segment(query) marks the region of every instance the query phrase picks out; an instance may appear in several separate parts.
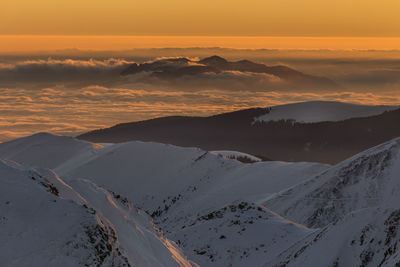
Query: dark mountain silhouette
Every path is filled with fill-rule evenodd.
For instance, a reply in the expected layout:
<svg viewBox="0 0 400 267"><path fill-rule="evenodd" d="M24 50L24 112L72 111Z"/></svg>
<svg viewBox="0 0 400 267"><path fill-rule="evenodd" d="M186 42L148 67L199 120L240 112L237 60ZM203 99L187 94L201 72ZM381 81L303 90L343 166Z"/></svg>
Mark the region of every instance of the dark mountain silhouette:
<svg viewBox="0 0 400 267"><path fill-rule="evenodd" d="M209 57L199 60L199 63L202 64L210 66L223 66L229 64L229 62L225 59L219 56L214 55L214 56Z"/></svg>
<svg viewBox="0 0 400 267"><path fill-rule="evenodd" d="M298 123L291 120L273 121L268 122L254 121L254 118L266 114L270 110L263 108L249 109L207 117L165 117L144 121L120 124L110 128L92 131L79 136L77 138L94 142L109 143L115 143L135 140L161 142L185 147L192 146L208 150L235 150L275 160L292 161L313 161L333 164L341 161L357 153L374 146L400 136L400 109L386 112L376 116L357 118L334 122L304 123Z"/></svg>
<svg viewBox="0 0 400 267"><path fill-rule="evenodd" d="M308 87L324 89L337 89L341 87L330 79L306 74L282 65L270 66L253 62L248 60L243 60L234 62L230 62L223 58L218 56L212 56L198 61L194 61L187 58L177 58L163 59L148 63L138 64L133 64L123 71L122 71L121 75L133 75L142 72L150 72L152 75L164 80L173 80L185 76L193 76L208 73L213 73L217 74L226 71L248 72L262 74L262 73L272 75L277 77L288 84L294 84L298 87Z"/></svg>

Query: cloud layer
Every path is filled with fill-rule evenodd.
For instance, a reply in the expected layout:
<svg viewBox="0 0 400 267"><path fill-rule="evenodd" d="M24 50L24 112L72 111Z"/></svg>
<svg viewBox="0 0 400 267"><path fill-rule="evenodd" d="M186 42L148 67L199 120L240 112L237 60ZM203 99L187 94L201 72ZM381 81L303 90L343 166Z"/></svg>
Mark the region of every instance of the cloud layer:
<svg viewBox="0 0 400 267"><path fill-rule="evenodd" d="M148 72L123 77L119 74L134 62L130 60L110 58L106 59L58 59L49 58L45 59L36 59L0 63L0 87L15 88L21 87L26 88L39 89L61 85L78 88L93 85L135 87L139 84L147 86L152 86L190 91L206 88L228 90L243 90L258 91L282 89L282 81L277 77L273 75L262 73L255 73L235 71L224 71L220 73L202 73L197 75L185 76L172 82L160 79ZM161 59L156 57L155 61Z"/></svg>
<svg viewBox="0 0 400 267"><path fill-rule="evenodd" d="M115 58L103 56L96 58L70 57L57 56L56 58L27 57L23 58L15 58L5 61L0 61L0 87L23 87L38 88L51 87L62 84L68 86L82 87L92 85L134 87L138 84L156 85L181 90L191 91L205 88L210 89L258 91L295 90L286 86L284 82L274 75L235 71L225 71L221 73L205 73L197 75L185 76L172 82L160 80L148 73L121 77L120 73L131 64L137 62L151 62L166 58L158 57L149 61L142 58L132 57L128 59L124 58ZM340 54L329 54L325 55L320 53L316 55L312 54L308 57L299 52L297 57L290 55L280 59L270 51L271 55L257 53L258 58L250 57L251 60L269 65L285 65L308 74L327 77L335 81L347 91L394 91L400 94L400 59L396 53L394 58L388 57L387 53L382 56L376 52L364 52L369 56L353 58L344 57ZM324 88L300 88L303 90L315 92ZM243 59L246 55L240 58L234 58L233 60ZM187 58L198 59L194 57Z"/></svg>
<svg viewBox="0 0 400 267"><path fill-rule="evenodd" d="M174 115L184 115L203 116L252 107L264 107L293 102L315 100L329 100L367 104L377 104L400 105L400 95L380 95L369 93L341 92L320 94L316 93L276 92L255 92L251 93L242 91L210 90L204 90L193 92L163 90L152 88L143 88L139 89L96 86L91 86L75 89L61 86L36 90L19 88L5 89L0 89L0 141L4 141L42 131L46 131L54 133L72 135L98 128L107 127L118 123L148 119L156 117Z"/></svg>
<svg viewBox="0 0 400 267"><path fill-rule="evenodd" d="M249 59L267 64L284 64L307 73L329 77L343 85L343 89L338 91L284 90L280 79L272 75L233 71L226 71L219 73L206 73L169 82L161 80L148 73L137 75L121 77L120 72L135 61L142 62L150 59L128 58L114 58L103 55L91 60L80 56L70 57L42 58L30 56L10 58L1 58L0 63L0 142L42 131L72 135L98 128L111 126L118 123L148 119L161 116L176 115L208 115L253 107L261 107L301 101L320 100L339 101L366 104L400 105L400 59L393 59L387 55L381 59L374 53L366 59L341 58L335 54L330 58L324 58L320 55L311 57L297 52L282 59L283 51L274 57L272 52L264 51ZM232 60L248 58L245 54Z"/></svg>
<svg viewBox="0 0 400 267"><path fill-rule="evenodd" d="M50 86L58 84L75 85L79 86L88 85L92 83L97 83L102 84L108 81L117 80L121 71L133 62L122 59L116 59L112 58L100 60L92 59L80 60L82 59L55 59L50 58L46 59L34 59L11 62L0 62L0 87L16 87L21 86L34 88Z"/></svg>

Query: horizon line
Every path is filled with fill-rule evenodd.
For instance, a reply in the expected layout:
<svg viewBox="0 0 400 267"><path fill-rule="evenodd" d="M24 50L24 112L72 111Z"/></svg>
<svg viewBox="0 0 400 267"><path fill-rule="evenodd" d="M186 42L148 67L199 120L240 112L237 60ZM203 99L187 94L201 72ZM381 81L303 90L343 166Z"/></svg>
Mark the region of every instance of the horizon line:
<svg viewBox="0 0 400 267"><path fill-rule="evenodd" d="M174 38L186 38L199 37L222 38L295 38L318 39L380 39L400 39L400 36L343 36L339 35L335 36L313 35L149 35L111 34L0 34L0 37L63 37L103 37L141 37L146 38L151 37Z"/></svg>
<svg viewBox="0 0 400 267"><path fill-rule="evenodd" d="M37 51L48 51L68 49L95 50L123 50L153 48L208 48L212 47L236 49L270 49L293 50L388 50L400 50L400 37L337 37L331 36L327 37L309 36L207 36L196 35L190 36L179 35L175 36L167 35L60 35L0 35L0 53L4 52Z"/></svg>

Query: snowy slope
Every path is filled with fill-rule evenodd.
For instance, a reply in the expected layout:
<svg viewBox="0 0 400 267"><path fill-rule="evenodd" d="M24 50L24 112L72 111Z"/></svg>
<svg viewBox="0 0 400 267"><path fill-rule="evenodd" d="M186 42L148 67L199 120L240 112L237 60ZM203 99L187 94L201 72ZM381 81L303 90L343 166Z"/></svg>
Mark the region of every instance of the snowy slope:
<svg viewBox="0 0 400 267"><path fill-rule="evenodd" d="M38 139L38 134L6 143L0 144L0 157L44 168L52 168L66 179L79 178L89 178L99 185L120 193L126 196L131 195L132 200L140 204L145 200L147 206L152 207L148 198L157 197L162 200L171 195L181 192L189 187L204 184L204 189L213 194L224 194L229 201L250 197L256 199L269 196L269 195L301 182L305 179L328 168L327 165L315 163L262 162L251 164L243 164L235 160L229 159L195 148L184 148L156 143L147 142L131 142L109 145L103 148L97 148L91 143L72 138L47 134L40 134L40 143ZM33 147L44 148L41 150L31 148Z"/></svg>
<svg viewBox="0 0 400 267"><path fill-rule="evenodd" d="M33 166L39 166L43 168L54 168L63 164L67 164L69 160L76 162L87 156L96 152L96 150L101 148L103 146L83 141L80 141L72 137L62 136L58 136L47 133L39 133L26 137L3 143L0 143L0 158L6 158L18 162L29 164Z"/></svg>
<svg viewBox="0 0 400 267"><path fill-rule="evenodd" d="M123 255L118 255L118 243L111 238L113 234L111 229L101 224L99 218L89 209L75 203L60 199L56 187L41 177L39 173L32 171L24 171L12 167L2 160L0 166L1 191L0 195L1 201L1 218L0 237L4 242L0 242L1 260L1 266L53 266L57 265L68 266L113 264L117 265L127 263Z"/></svg>
<svg viewBox="0 0 400 267"><path fill-rule="evenodd" d="M399 239L400 210L398 204L400 200L400 139L396 139L366 151L332 168L311 180L284 191L266 201L265 205L282 215L297 222L313 227L320 227L321 230L308 239L295 245L284 253L280 257L275 263L280 266L397 266L400 262L400 255L397 250Z"/></svg>
<svg viewBox="0 0 400 267"><path fill-rule="evenodd" d="M218 209L210 210L193 214L189 214L183 210L183 214L180 216L169 217L168 211L159 216L155 216L155 220L164 230L168 237L176 241L191 258L202 266L260 266L268 259L276 258L280 253L288 248L293 244L300 241L315 231L287 220L253 203L243 202L233 202L232 204L224 206Z"/></svg>
<svg viewBox="0 0 400 267"><path fill-rule="evenodd" d="M222 150L220 151L210 151L211 154L219 155L225 158L236 159L244 159L248 160L252 162L259 162L263 160L257 157L246 153L235 151Z"/></svg>
<svg viewBox="0 0 400 267"><path fill-rule="evenodd" d="M310 101L276 106L270 107L270 112L255 119L263 122L265 121L293 120L297 122L308 123L312 123L326 121L340 121L352 118L368 117L371 116L378 115L386 111L394 110L399 108L399 106L379 106L361 105L338 102L324 101Z"/></svg>
<svg viewBox="0 0 400 267"><path fill-rule="evenodd" d="M118 195L123 195L135 205L153 215L154 221L164 232L168 238L176 242L194 262L204 266L246 266L250 264L261 264L260 257L267 258L273 257L285 248L314 231L282 218L255 203L261 199L265 199L273 194L303 181L309 177L326 169L326 165L311 163L264 162L245 164L194 148L184 148L154 143L130 142L113 145L88 153L84 151L84 156L80 156L80 160L65 159L68 164L61 163L53 169L78 192L83 195L88 196L88 188L81 189L83 184L90 187L97 187L93 183L103 187ZM31 154L23 153L24 161L29 164L36 163L36 158L43 156L37 153ZM103 203L99 206L93 205L96 210L108 203ZM121 245L128 246L120 239ZM60 143L65 141L60 137ZM43 157L47 157L45 151ZM90 200L95 201L97 197Z"/></svg>
<svg viewBox="0 0 400 267"><path fill-rule="evenodd" d="M255 264L261 255L267 259L285 247L309 234L308 230L290 223L263 209L259 210L254 202L302 181L308 177L327 168L326 165L307 163L264 162L252 164L243 164L235 160L230 160L198 149L182 148L154 143L130 142L107 147L85 164L65 172L66 178L83 177L91 179L96 183L122 194L153 216L155 222L165 233L167 237L179 243L191 259L203 266L244 266L248 263ZM229 207L238 205L245 202L253 212L232 212ZM213 217L207 220L200 219L216 212L224 218ZM261 229L272 229L263 235L258 234ZM231 242L223 241L223 232ZM262 249L262 247L273 247L277 250L270 249ZM221 242L213 242L221 238ZM244 254L237 256L239 252Z"/></svg>
<svg viewBox="0 0 400 267"><path fill-rule="evenodd" d="M300 242L296 243L289 249L285 251L277 258L272 258L266 262L265 266L285 266L289 267L324 266L383 266L388 267L399 266L400 262L400 254L398 250L400 231L399 227L400 217L400 209L386 210L378 208L368 208L348 214L345 218L332 225L314 233Z"/></svg>
<svg viewBox="0 0 400 267"><path fill-rule="evenodd" d="M106 191L87 181L75 181L79 193L63 181L53 171L29 169L10 161L0 160L0 167L0 239L7 242L0 242L0 252L1 266L193 266L176 246L162 235L152 224L147 215L142 214L125 201L118 202L121 198L114 198Z"/></svg>
<svg viewBox="0 0 400 267"><path fill-rule="evenodd" d="M397 191L400 186L400 181L398 180L400 173L400 159L398 156L400 149L400 139L394 140L370 149L351 158L329 169L323 173L306 182L284 191L266 202L267 206L280 214L300 223L304 223L310 227L322 227L334 221L342 218L347 214L356 210L390 204L388 197L400 195Z"/></svg>
<svg viewBox="0 0 400 267"><path fill-rule="evenodd" d="M1 192L0 211L5 210L1 224L10 220L18 209L7 209L8 197L14 201L25 201L24 194L29 197L21 206L26 208L19 216L38 213L51 225L57 225L65 209L68 215L65 223L72 232L64 229L65 235L58 235L49 230L49 237L36 240L36 231L26 230L15 219L2 234L1 239L11 238L16 245L9 251L8 262L21 259L21 266L27 265L25 254L12 253L16 248L21 236L25 235L36 242L49 242L55 238L54 247L40 256L47 260L55 258L54 251L61 251L59 262L69 262L100 259L91 245L71 252L61 245L74 236L82 237L77 241L73 238L72 243L86 242L85 232L78 225L94 225L95 229L103 228L100 235L111 244L103 264L127 262L134 266L169 266L183 265L218 266L381 266L396 266L400 264L399 244L400 228L400 138L372 148L334 166L311 163L259 162L247 164L195 148L184 148L155 143L131 142L109 145L98 149L91 144L71 139L65 143L64 137L49 136L37 142L37 136L28 137L19 145L0 147L0 155L9 155L41 168L39 158L45 158L44 167L51 165L54 171L41 169L27 170L17 164L4 160L0 166ZM47 151L63 151L65 145L79 148L63 155L58 160L50 161ZM32 215L29 223L40 233L43 226L35 221L38 217ZM57 205L57 216L51 216L53 210L42 203ZM30 139L45 150L29 149ZM12 183L3 177L13 177L18 172L18 183ZM22 186L27 188L20 194L14 193ZM28 242L26 252L32 250ZM29 178L36 172L35 180Z"/></svg>

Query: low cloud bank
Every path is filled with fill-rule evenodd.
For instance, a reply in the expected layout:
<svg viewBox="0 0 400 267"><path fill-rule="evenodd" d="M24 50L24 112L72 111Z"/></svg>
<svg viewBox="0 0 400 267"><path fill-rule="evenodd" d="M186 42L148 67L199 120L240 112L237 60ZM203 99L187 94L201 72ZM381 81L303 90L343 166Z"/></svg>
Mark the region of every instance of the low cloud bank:
<svg viewBox="0 0 400 267"><path fill-rule="evenodd" d="M0 86L5 87L15 87L22 86L34 88L39 88L62 83L70 85L78 85L82 86L97 82L101 84L107 81L112 81L118 78L121 71L134 62L121 59L115 59L113 58L101 60L91 59L86 60L74 59L55 59L49 58L47 59L24 60L10 63L0 63Z"/></svg>
<svg viewBox="0 0 400 267"><path fill-rule="evenodd" d="M176 91L145 87L136 89L119 87L90 86L79 88L69 88L60 86L35 90L20 88L0 89L0 115L0 142L42 131L52 132L57 134L72 135L99 128L108 127L117 123L135 121L170 115L181 115L204 116L252 107L265 107L293 102L316 100L326 100L347 102L363 104L375 104L400 105L400 95L348 92L317 93L285 92L255 92L241 91L209 90L205 89L194 92Z"/></svg>
<svg viewBox="0 0 400 267"><path fill-rule="evenodd" d="M298 89L309 92L328 91L323 88L308 88L301 85L290 86L276 76L268 74L236 71L224 71L220 73L206 73L184 76L172 81L161 80L148 72L123 77L119 74L134 62L144 62L134 58L105 58L101 57L89 59L73 58L42 58L30 59L26 57L0 62L0 87L13 88L21 87L39 89L61 85L79 87L94 85L113 87L134 87L142 85L162 86L166 89L189 91L195 91L199 89L209 89L257 91L294 91ZM355 59L349 58L316 58L312 57L294 58L289 57L279 59L274 57L268 58L268 55L260 55L259 59L251 57L253 61L270 65L284 65L308 74L330 78L348 91L390 91L400 93L400 59L382 58L359 58ZM143 60L147 62L153 62L171 57L159 57L152 60ZM199 60L195 57L187 57L193 60Z"/></svg>
<svg viewBox="0 0 400 267"><path fill-rule="evenodd" d="M102 60L98 59L90 59L86 60L78 59L55 59L49 58L47 59L23 60L10 63L0 63L0 87L7 88L16 88L21 87L35 89L40 89L62 85L70 87L83 87L91 85L135 87L139 85L162 87L168 90L173 90L192 91L200 89L245 90L255 91L274 90L281 89L284 84L279 78L273 75L262 73L256 73L236 71L224 71L220 73L203 73L196 75L184 76L177 80L171 81L166 81L158 78L150 72L145 72L135 75L121 76L120 73L130 65L134 63L134 61L123 59L117 59L111 58ZM159 60L164 58L158 58L153 61Z"/></svg>

